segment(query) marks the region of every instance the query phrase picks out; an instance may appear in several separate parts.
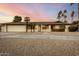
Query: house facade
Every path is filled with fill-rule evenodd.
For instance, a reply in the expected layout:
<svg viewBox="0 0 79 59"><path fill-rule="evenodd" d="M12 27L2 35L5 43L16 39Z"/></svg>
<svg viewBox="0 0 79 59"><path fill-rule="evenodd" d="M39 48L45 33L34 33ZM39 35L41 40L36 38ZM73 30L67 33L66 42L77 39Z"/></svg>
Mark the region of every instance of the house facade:
<svg viewBox="0 0 79 59"><path fill-rule="evenodd" d="M58 32L56 31L61 32L69 32L68 29L68 27L72 24L67 23L63 23L51 22L29 22L28 24L24 22L11 22L9 23L2 23L0 26L0 32Z"/></svg>

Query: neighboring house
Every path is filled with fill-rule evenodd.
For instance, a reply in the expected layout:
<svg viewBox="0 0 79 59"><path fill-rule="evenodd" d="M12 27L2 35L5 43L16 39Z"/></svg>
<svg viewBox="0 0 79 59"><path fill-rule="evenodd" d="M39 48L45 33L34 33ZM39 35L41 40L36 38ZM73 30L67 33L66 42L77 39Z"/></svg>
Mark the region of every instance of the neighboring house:
<svg viewBox="0 0 79 59"><path fill-rule="evenodd" d="M69 25L72 25L68 23L64 23L58 22L60 23L56 22L29 22L28 24L28 32L55 32L53 31L57 32L55 31L65 32L63 31L68 32L68 29ZM24 22L12 22L8 23L2 23L0 27L0 31L3 32L26 32L27 27L26 26L27 24Z"/></svg>

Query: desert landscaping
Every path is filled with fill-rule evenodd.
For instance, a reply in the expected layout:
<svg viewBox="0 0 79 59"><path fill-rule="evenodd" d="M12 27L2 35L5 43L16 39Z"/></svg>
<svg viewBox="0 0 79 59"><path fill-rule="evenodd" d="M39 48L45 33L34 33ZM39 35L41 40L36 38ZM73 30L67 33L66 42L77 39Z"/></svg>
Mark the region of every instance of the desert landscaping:
<svg viewBox="0 0 79 59"><path fill-rule="evenodd" d="M9 33L5 32L1 32L0 35L0 55L3 56L78 56L79 54L79 33L77 32L48 32L42 33L44 32L40 33L41 32L34 33L36 32L30 33L15 33L7 32Z"/></svg>

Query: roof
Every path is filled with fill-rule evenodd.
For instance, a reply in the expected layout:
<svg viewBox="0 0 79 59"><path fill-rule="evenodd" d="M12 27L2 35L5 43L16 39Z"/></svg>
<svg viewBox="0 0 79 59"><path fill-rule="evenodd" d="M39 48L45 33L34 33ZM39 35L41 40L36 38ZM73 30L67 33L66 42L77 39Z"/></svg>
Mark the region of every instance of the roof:
<svg viewBox="0 0 79 59"><path fill-rule="evenodd" d="M70 25L70 23L65 23L54 21L56 22L30 22L27 24L37 24L37 25L41 24L46 25L51 25L49 24L53 25L52 24L60 25L65 24L66 25ZM3 23L0 25L25 25L27 23L23 22L11 22L7 23Z"/></svg>

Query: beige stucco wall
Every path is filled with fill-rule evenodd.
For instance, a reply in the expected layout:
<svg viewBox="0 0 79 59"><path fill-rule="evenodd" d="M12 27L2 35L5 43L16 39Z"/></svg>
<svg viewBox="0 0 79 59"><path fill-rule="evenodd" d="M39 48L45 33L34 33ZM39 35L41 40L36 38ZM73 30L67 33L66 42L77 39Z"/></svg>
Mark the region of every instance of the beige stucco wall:
<svg viewBox="0 0 79 59"><path fill-rule="evenodd" d="M69 32L68 27L71 25L66 25L65 28L65 32Z"/></svg>
<svg viewBox="0 0 79 59"><path fill-rule="evenodd" d="M6 32L6 26L1 26L1 32Z"/></svg>
<svg viewBox="0 0 79 59"><path fill-rule="evenodd" d="M8 25L7 28L8 32L26 32L26 26L24 25ZM41 32L50 32L51 31L51 27L49 25L48 29L44 29L46 30L42 29L43 26L41 26ZM2 31L2 32L6 32L6 25L5 25L1 27ZM39 28L39 25L36 25L35 27L35 29L36 27L35 32L38 32ZM28 29L28 32L31 32L31 29Z"/></svg>
<svg viewBox="0 0 79 59"><path fill-rule="evenodd" d="M8 25L7 28L8 32L26 32L26 26L24 25ZM42 30L43 25L42 27L41 25L41 32L51 32L51 26L47 27L49 28L44 30L43 28ZM1 27L1 32L6 32L6 25L5 25ZM35 29L36 27L35 32L38 32L39 28L39 26L37 24L36 26ZM69 25L66 25L65 33L66 32L68 32L68 29ZM31 32L31 29L29 29L28 32Z"/></svg>

